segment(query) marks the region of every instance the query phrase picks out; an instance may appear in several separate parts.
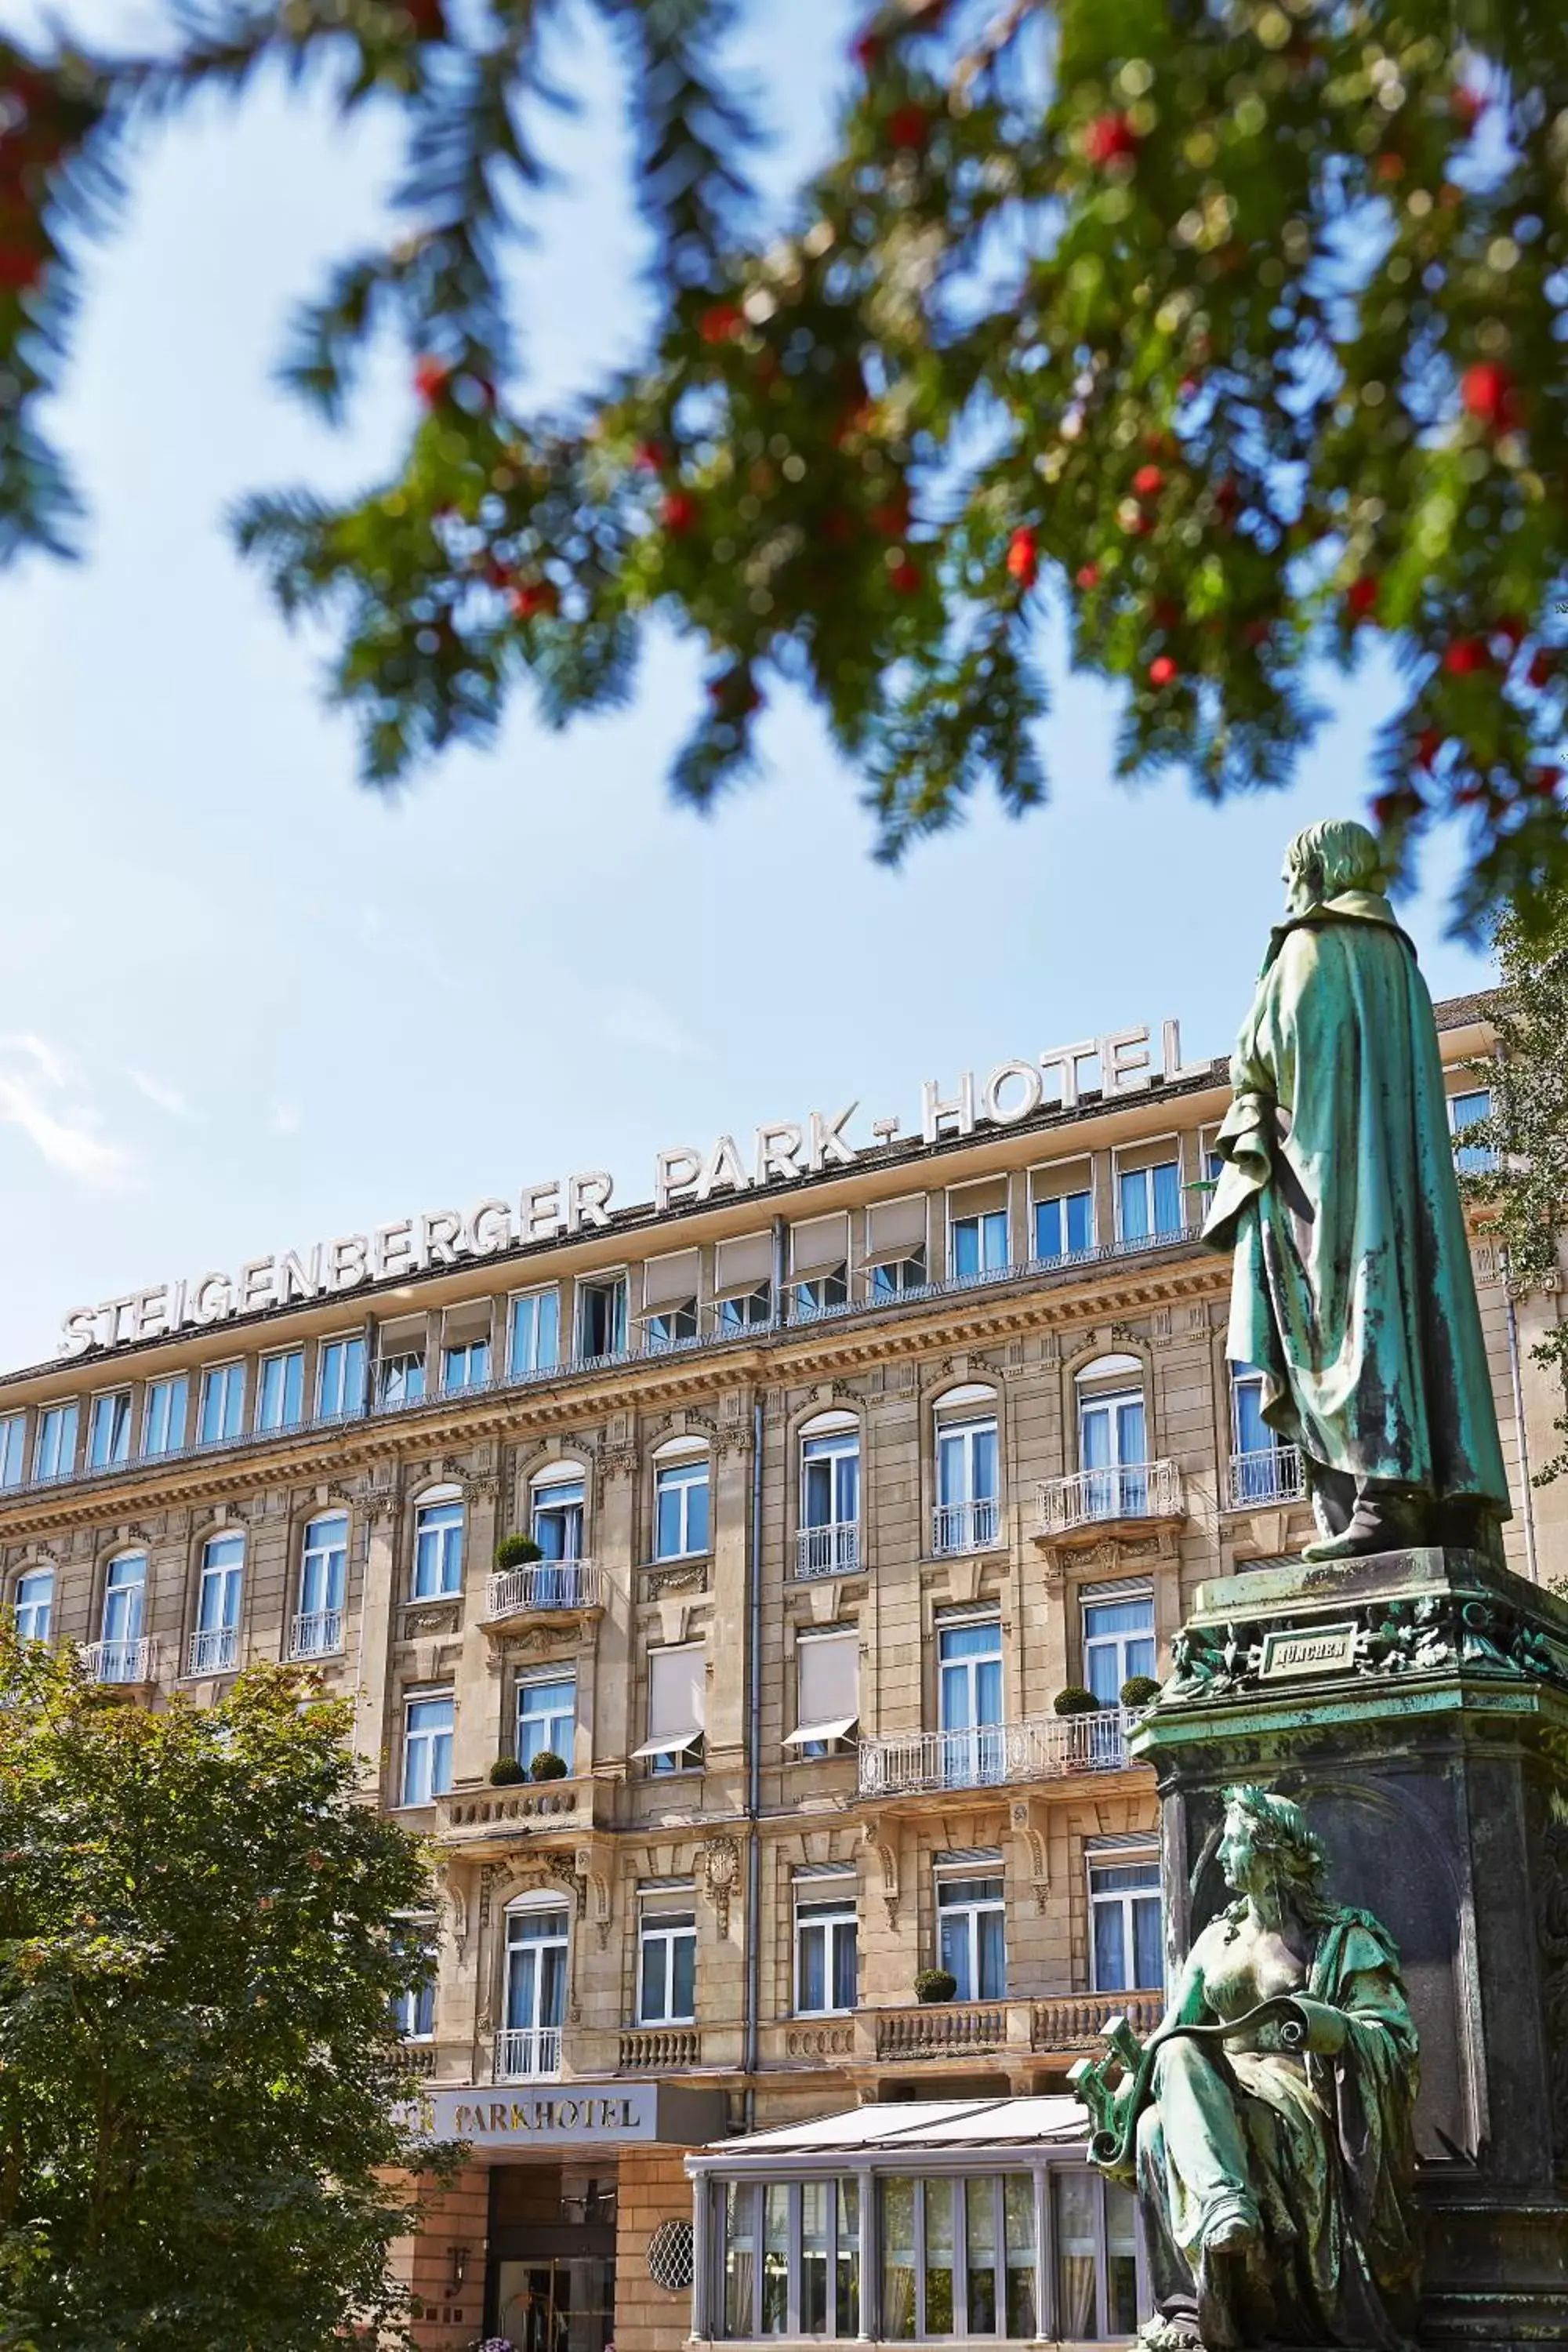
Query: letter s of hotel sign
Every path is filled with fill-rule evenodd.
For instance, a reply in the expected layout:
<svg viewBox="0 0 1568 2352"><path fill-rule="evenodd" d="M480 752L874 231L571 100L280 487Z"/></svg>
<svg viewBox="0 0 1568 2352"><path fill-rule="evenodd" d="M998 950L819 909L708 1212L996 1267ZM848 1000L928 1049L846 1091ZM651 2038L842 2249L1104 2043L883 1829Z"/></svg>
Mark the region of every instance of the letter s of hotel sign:
<svg viewBox="0 0 1568 2352"><path fill-rule="evenodd" d="M552 1241L605 1227L613 1217L614 1178L605 1171L585 1171L523 1187L515 1201L489 1196L468 1211L433 1210L357 1234L246 1262L234 1276L221 1271L144 1288L68 1313L59 1345L69 1355L218 1324L237 1316L402 1280L430 1268L479 1261L515 1245ZM951 1086L932 1078L922 1086L920 1134L926 1144L972 1134L980 1124L1005 1129L1046 1108L1074 1108L1087 1092L1122 1097L1148 1087L1155 1075L1150 1029L1142 1026L1047 1049L1030 1060L1006 1060L987 1073L963 1072ZM765 1123L743 1143L726 1132L704 1150L686 1144L656 1154L653 1189L656 1210L731 1195L849 1165L902 1135L897 1116L871 1121L868 1140L857 1142L847 1131L859 1105L853 1103L834 1114L813 1110L805 1120ZM1182 1065L1179 1023L1166 1018L1162 1026L1159 1075L1167 1082L1210 1075L1211 1064Z"/></svg>

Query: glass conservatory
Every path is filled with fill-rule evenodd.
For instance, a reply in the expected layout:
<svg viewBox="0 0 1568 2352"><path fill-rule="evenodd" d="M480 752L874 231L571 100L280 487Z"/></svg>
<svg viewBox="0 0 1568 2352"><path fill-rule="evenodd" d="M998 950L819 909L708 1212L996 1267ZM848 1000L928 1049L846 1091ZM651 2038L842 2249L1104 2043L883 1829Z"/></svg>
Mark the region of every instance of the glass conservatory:
<svg viewBox="0 0 1568 2352"><path fill-rule="evenodd" d="M694 2182L694 2336L742 2343L837 2339L893 2343L1031 2341L1096 2343L1131 2338L1151 2308L1133 2195L1088 2168L1083 2109L1070 2097L1034 2096L871 2105L713 2145L686 2159Z"/></svg>

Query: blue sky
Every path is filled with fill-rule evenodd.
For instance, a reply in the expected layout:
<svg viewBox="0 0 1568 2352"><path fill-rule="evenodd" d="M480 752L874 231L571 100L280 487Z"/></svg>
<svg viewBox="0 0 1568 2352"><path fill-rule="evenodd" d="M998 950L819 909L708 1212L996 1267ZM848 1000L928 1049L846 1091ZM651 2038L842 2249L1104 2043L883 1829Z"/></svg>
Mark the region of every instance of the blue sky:
<svg viewBox="0 0 1568 2352"><path fill-rule="evenodd" d="M304 478L347 487L384 464L409 412L402 360L390 353L346 434L327 434L269 383L288 311L330 255L369 235L393 155L384 134L268 91L196 114L145 148L119 233L93 254L79 359L53 419L94 509L85 562L0 574L5 857L0 887L0 1178L10 1244L0 1300L0 1364L47 1359L68 1307L593 1165L616 1171L619 1199L646 1199L654 1150L861 1098L865 1116L917 1113L921 1083L1113 1028L1179 1015L1188 1058L1229 1045L1276 904L1282 844L1304 822L1358 807L1386 680L1328 687L1335 715L1290 791L1213 812L1173 779L1133 795L1110 783L1114 700L1088 682L1063 681L1045 736L1052 806L1018 827L988 808L890 874L874 866L856 787L805 705L775 697L763 728L764 774L708 823L670 806L663 778L692 704L695 660L673 641L653 647L632 709L553 737L520 705L492 754L452 757L392 803L356 784L352 732L318 700L319 647L288 634L226 541L223 512L243 488ZM522 277L534 385L554 395L636 346L637 251L605 54L590 37L563 68L595 94L583 118L547 132L570 184L551 202ZM741 50L766 93L779 136L765 170L780 190L826 138L854 12L843 0L753 0ZM1435 859L1406 914L1437 993L1478 985L1486 966L1442 935L1448 872ZM89 39L157 22L152 0L79 0L69 21ZM24 31L37 13L0 0L0 27Z"/></svg>

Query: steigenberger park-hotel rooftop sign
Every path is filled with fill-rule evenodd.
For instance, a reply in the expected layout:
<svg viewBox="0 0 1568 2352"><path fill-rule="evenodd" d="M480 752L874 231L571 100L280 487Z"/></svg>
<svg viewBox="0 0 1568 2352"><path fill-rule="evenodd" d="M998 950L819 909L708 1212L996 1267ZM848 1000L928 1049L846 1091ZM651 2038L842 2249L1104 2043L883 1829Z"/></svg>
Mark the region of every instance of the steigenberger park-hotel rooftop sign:
<svg viewBox="0 0 1568 2352"><path fill-rule="evenodd" d="M487 1197L468 1213L438 1208L359 1234L246 1262L234 1276L220 1271L144 1288L66 1315L61 1352L78 1354L222 1323L237 1316L398 1280L434 1267L489 1257L511 1246L559 1239L610 1223L615 1186L610 1173L594 1169L524 1187L516 1202ZM1106 1097L1131 1095L1151 1085L1154 1073L1150 1029L1140 1027L1049 1048L1032 1060L1005 1060L984 1076L963 1072L950 1092L932 1079L923 1084L920 1131L926 1144L973 1133L979 1119L1005 1128L1045 1108L1073 1108L1086 1091ZM778 1121L757 1128L748 1154L726 1133L707 1150L679 1144L655 1155L654 1201L657 1212L846 1166L901 1137L897 1116L870 1122L868 1139L856 1142L846 1131L859 1105L853 1103L835 1116L813 1110L805 1122ZM1167 1081L1207 1074L1209 1063L1183 1067L1178 1021L1163 1021L1160 1075Z"/></svg>

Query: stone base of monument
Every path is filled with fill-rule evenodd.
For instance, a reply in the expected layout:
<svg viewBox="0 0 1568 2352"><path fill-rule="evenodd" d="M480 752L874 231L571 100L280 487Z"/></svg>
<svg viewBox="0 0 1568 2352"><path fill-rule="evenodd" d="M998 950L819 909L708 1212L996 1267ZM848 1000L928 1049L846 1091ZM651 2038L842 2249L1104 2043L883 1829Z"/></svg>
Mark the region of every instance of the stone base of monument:
<svg viewBox="0 0 1568 2352"><path fill-rule="evenodd" d="M1568 1606L1472 1552L1419 1549L1327 1565L1291 1564L1204 1584L1174 1648L1174 1672L1137 1734L1137 1752L1156 1769L1162 1795L1169 1928L1176 1955L1229 1899L1215 1856L1226 1785L1258 1780L1301 1802L1329 1850L1331 1890L1340 1901L1374 1913L1397 1937L1421 2045L1422 2081L1416 2120L1426 2245L1421 2336L1432 2345L1568 2347Z"/></svg>

